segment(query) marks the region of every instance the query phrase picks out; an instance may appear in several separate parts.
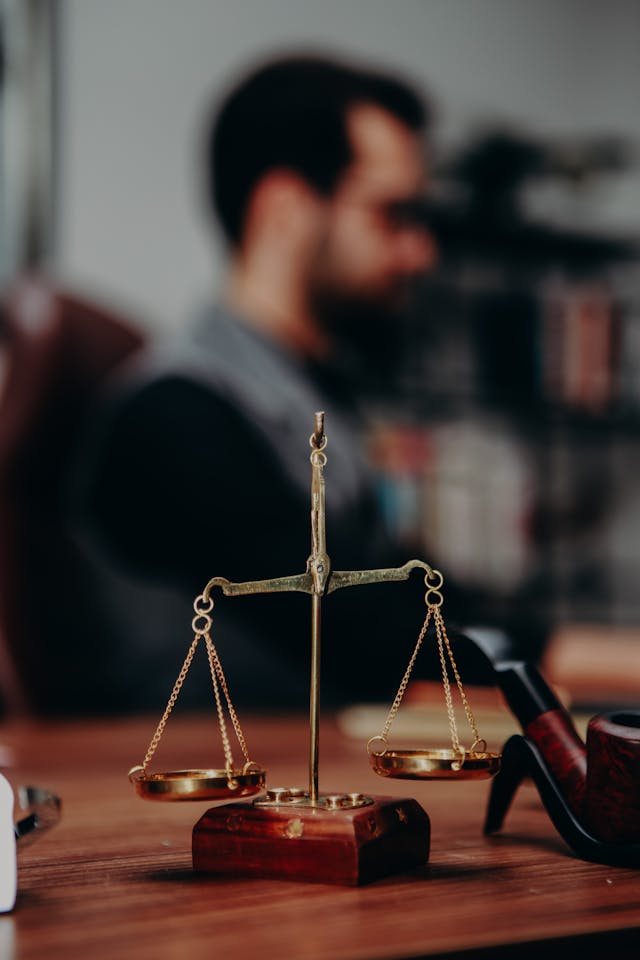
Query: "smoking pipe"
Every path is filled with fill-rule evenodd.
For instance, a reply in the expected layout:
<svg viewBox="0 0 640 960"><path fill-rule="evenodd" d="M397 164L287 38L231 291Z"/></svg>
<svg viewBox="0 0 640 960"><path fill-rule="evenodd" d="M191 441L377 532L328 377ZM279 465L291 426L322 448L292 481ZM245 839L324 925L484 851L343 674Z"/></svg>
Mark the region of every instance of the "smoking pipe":
<svg viewBox="0 0 640 960"><path fill-rule="evenodd" d="M488 835L500 830L514 795L525 776L531 776L554 825L564 840L582 859L613 865L640 866L640 710L620 710L592 717L588 725L586 747L577 732L570 716L532 662L513 659L513 646L501 631L470 628L465 633L490 662L496 681L524 734L512 736L504 745L501 769L492 782L484 830Z"/></svg>

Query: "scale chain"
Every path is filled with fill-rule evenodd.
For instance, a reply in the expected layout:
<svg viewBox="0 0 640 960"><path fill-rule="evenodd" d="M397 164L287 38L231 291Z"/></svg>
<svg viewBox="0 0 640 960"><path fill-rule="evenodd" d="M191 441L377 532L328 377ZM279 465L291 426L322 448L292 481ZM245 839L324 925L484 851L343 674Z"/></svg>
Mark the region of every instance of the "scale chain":
<svg viewBox="0 0 640 960"><path fill-rule="evenodd" d="M474 736L474 741L472 745L472 750L476 745L483 744L486 750L486 741L480 736L473 713L469 704L451 647L439 606L435 613L434 619L437 633L443 637L444 642L463 706L468 723Z"/></svg>
<svg viewBox="0 0 640 960"><path fill-rule="evenodd" d="M405 691L410 679L414 664L427 631L432 615L432 609L429 605L427 613L412 655L393 702L388 714L380 739L386 741L392 724L399 710Z"/></svg>
<svg viewBox="0 0 640 960"><path fill-rule="evenodd" d="M386 752L389 732L398 712L411 676L414 665L432 619L435 627L446 707L450 730L453 752L459 755L460 760L455 762L455 768L459 770L464 762L467 750L460 744L451 691L451 687L446 660L449 660L468 723L474 737L471 750L481 745L486 751L486 742L481 738L463 686L447 633L441 611L443 596L440 590L443 580L442 574L436 569L425 575L427 613L408 665L386 719L382 733L369 741L369 745L376 740L380 740L385 745L381 755ZM435 584L428 581L430 575L436 580Z"/></svg>
<svg viewBox="0 0 640 960"><path fill-rule="evenodd" d="M212 619L210 615L214 605L212 598L201 595L194 602L195 615L192 621L192 626L195 634L173 688L162 717L157 726L146 753L142 766L145 773L156 751L169 718L177 700L201 638L205 641L225 759L226 771L231 781L234 765L231 747L227 731L222 698L219 691L221 687L232 724L245 761L245 767L251 763L244 735L236 712L231 699L221 662L211 635Z"/></svg>
<svg viewBox="0 0 640 960"><path fill-rule="evenodd" d="M227 775L231 779L233 770L233 758L226 728L226 725L217 676L217 664L212 641L208 631L204 635L213 686L219 725L223 746L226 764Z"/></svg>
<svg viewBox="0 0 640 960"><path fill-rule="evenodd" d="M210 655L215 665L218 678L224 694L228 710L240 748L247 763L251 763L244 735L236 712L230 697L225 676L220 659L215 646L208 633L205 637Z"/></svg>
<svg viewBox="0 0 640 960"><path fill-rule="evenodd" d="M142 766L145 773L147 767L154 755L164 731L167 722L175 704L193 659L199 640L199 635L196 635L190 646L181 670L177 678L162 717L158 724L155 732L148 747Z"/></svg>
<svg viewBox="0 0 640 960"><path fill-rule="evenodd" d="M458 735L457 727L451 693L451 688L444 653L444 647L442 634L439 619L436 615L434 618L436 629L439 658L440 660L444 693L453 749L454 753L459 753L464 760L465 752L460 743Z"/></svg>

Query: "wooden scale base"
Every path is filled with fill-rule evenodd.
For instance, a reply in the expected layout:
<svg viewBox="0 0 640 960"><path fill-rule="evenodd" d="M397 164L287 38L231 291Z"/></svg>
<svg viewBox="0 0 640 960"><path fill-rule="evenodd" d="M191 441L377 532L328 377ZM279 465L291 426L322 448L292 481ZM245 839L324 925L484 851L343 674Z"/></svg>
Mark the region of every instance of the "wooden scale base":
<svg viewBox="0 0 640 960"><path fill-rule="evenodd" d="M428 815L415 800L386 797L370 798L354 794L320 796L316 805L311 805L308 796L300 791L275 790L268 793L266 800L230 803L208 810L195 825L193 832L193 866L196 871L232 875L354 885L369 883L384 876L426 864L428 859L430 842L430 823Z"/></svg>

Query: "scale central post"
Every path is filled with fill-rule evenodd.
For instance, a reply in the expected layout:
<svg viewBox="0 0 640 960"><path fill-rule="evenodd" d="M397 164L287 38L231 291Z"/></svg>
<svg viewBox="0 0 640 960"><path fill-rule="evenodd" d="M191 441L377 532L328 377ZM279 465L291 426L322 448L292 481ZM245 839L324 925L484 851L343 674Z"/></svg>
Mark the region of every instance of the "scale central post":
<svg viewBox="0 0 640 960"><path fill-rule="evenodd" d="M315 413L315 429L310 439L312 472L311 495L311 554L308 561L308 569L312 574L313 590L311 597L311 654L310 677L310 747L309 770L309 799L312 806L318 803L319 736L321 647L322 603L330 572L330 559L326 550L325 485L324 475L326 436L324 432L324 411Z"/></svg>

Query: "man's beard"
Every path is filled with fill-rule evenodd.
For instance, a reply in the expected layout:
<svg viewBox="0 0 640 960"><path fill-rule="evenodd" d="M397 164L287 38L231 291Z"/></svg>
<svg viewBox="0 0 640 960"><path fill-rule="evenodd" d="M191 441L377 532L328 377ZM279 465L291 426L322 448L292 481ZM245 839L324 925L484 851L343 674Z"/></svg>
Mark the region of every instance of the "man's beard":
<svg viewBox="0 0 640 960"><path fill-rule="evenodd" d="M355 382L366 391L386 392L396 379L403 351L402 320L407 313L407 308L400 298L385 303L385 298L354 296L325 290L316 292L313 299L314 314L334 345L334 360L344 367L348 366Z"/></svg>

